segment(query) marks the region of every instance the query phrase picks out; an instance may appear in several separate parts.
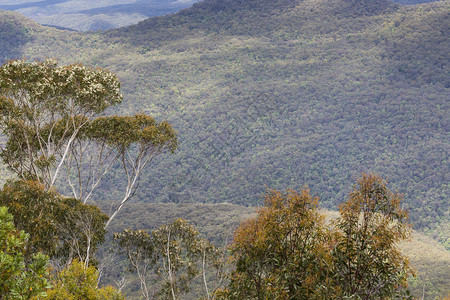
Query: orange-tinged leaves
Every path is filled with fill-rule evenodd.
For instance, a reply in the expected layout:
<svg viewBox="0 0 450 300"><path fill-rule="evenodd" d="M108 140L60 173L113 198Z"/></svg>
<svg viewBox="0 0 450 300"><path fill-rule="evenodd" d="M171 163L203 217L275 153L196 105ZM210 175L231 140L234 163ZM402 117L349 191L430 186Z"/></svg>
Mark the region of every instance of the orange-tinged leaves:
<svg viewBox="0 0 450 300"><path fill-rule="evenodd" d="M317 286L325 277L325 267L331 260L329 247L325 246L329 241L329 233L325 225L324 216L318 212L318 199L311 196L308 189L303 189L300 193L290 190L283 192L275 190L269 190L265 197L265 206L257 210L257 217L246 221L236 230L231 250L237 266L231 277L231 282L227 293L237 293L245 298L260 298L273 297L281 299L313 297Z"/></svg>

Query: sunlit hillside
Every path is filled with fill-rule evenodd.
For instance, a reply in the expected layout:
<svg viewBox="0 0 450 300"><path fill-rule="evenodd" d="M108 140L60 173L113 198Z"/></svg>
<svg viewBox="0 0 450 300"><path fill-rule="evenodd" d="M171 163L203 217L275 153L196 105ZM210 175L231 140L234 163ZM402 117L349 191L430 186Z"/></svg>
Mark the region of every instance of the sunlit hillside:
<svg viewBox="0 0 450 300"><path fill-rule="evenodd" d="M145 202L225 202L255 206L259 195L266 187L281 188L308 185L320 198L325 208L334 208L342 201L355 178L363 171L378 172L403 194L416 228L429 234L448 246L448 232L443 230L448 222L448 89L448 1L401 7L384 0L358 1L356 6L351 0L317 1L204 1L175 15L149 19L136 25L102 33L78 33L42 27L15 13L4 12L0 15L1 39L0 56L2 60L13 58L44 59L48 57L58 58L61 63L78 62L109 68L121 77L125 102L114 111L122 113L143 112L171 121L178 131L181 144L175 155L160 157L145 173L136 199ZM97 198L113 196L109 183L105 181Z"/></svg>
<svg viewBox="0 0 450 300"><path fill-rule="evenodd" d="M172 15L147 19L129 27L85 33L42 26L16 12L0 11L0 62L17 58L36 59L57 58L62 65L75 62L108 69L118 74L122 83L123 103L109 110L107 114L131 114L141 112L152 115L158 120L168 120L178 132L180 146L174 155L165 154L152 161L141 177L139 189L133 201L118 217L114 229L137 226L132 220L139 221L139 229L147 226L147 220L166 222L175 215L183 216L203 212L205 222L192 218L202 232L216 236L218 231L227 234L260 203L261 195L268 187L278 189L309 187L312 194L318 196L323 209L334 210L345 200L352 185L362 172L374 172L387 179L392 187L404 195L404 208L408 209L417 234L415 240L405 250L421 274L412 284L417 295L424 291L430 297L444 294L447 286L449 237L449 94L449 0L406 6L383 0L207 0ZM94 198L102 206L103 200L117 197L125 175L114 169L101 184ZM64 194L68 190L63 181L58 188Z"/></svg>
<svg viewBox="0 0 450 300"><path fill-rule="evenodd" d="M16 11L34 20L39 23L57 27L82 31L95 30L101 30L120 27L137 23L149 17L171 14L188 7L199 1L189 0L120 0L108 1L74 0L46 1L20 0L3 0L0 4L0 9ZM403 4L413 4L431 2L435 0L396 0L396 2Z"/></svg>

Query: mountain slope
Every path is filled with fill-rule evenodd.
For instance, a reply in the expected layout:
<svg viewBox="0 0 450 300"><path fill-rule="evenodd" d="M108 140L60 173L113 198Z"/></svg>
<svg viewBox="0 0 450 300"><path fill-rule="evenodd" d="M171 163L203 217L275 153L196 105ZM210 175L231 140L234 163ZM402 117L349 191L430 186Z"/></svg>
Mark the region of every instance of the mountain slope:
<svg viewBox="0 0 450 300"><path fill-rule="evenodd" d="M405 203L417 228L437 238L449 248L448 221L449 170L448 157L448 114L449 76L448 1L408 7L399 6L383 0L364 1L342 0L282 0L274 1L212 0L199 3L174 15L149 19L133 26L105 32L84 34L57 30L36 25L15 51L10 39L2 39L0 46L4 58L25 57L32 59L56 57L63 63L76 61L109 68L121 77L126 101L114 113L131 113L141 111L172 122L179 132L181 144L176 155L160 157L144 175L137 200L147 202L228 202L247 205L258 204L258 196L267 186L281 189L308 185L313 193L319 196L324 207L333 209L345 198L350 186L362 171L375 172L388 179L396 189L405 194ZM111 173L111 181L104 183L97 199L114 196L114 179L120 179L122 175Z"/></svg>
<svg viewBox="0 0 450 300"><path fill-rule="evenodd" d="M0 4L0 9L9 10L14 10L23 14L41 24L45 24L59 28L69 28L82 31L115 28L136 23L148 17L170 14L191 6L194 2L190 0L177 1L163 0L126 0L104 1L103 2L86 0L29 1L19 0L3 0ZM435 1L433 0L397 0L394 2L405 4L414 4Z"/></svg>
<svg viewBox="0 0 450 300"><path fill-rule="evenodd" d="M35 23L17 13L13 12L0 11L0 41L2 42L0 48L0 60L1 62L14 56L21 57L20 48L25 44L33 39L30 31L38 25Z"/></svg>

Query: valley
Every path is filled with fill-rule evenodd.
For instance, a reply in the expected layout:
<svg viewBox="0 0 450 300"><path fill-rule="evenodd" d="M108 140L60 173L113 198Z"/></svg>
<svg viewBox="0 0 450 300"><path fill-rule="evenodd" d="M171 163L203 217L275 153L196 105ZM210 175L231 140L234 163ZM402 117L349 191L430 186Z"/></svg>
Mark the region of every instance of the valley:
<svg viewBox="0 0 450 300"><path fill-rule="evenodd" d="M123 103L108 110L106 115L146 113L160 121L168 120L177 132L180 145L175 153L157 157L142 174L139 189L131 204L118 218L114 230L127 227L150 229L162 224L146 224L147 220L169 223L172 216L189 215L190 211L209 210L192 219L218 220L225 225L213 224L210 229L199 220L193 223L208 230L204 234L214 236L221 230L233 228L261 204L261 196L267 188L280 189L308 187L313 195L319 197L322 209L335 210L346 199L352 185L362 172L374 172L387 179L393 188L404 195L404 205L417 232L411 247L405 251L423 275L413 284L417 295L425 284L436 296L445 293L450 243L449 204L449 86L449 0L405 6L385 0L282 0L270 1L248 0L207 0L170 15L149 18L130 26L95 32L79 32L43 26L15 12L0 10L0 62L22 58L33 60L57 59L60 64L79 63L108 69L117 74L122 84ZM119 196L117 191L124 183L119 172L111 172L93 197L101 207L104 199ZM155 217L165 212L170 215L162 221ZM58 189L64 194L69 188L63 184ZM3 167L2 178L9 176ZM134 214L145 211L140 219Z"/></svg>

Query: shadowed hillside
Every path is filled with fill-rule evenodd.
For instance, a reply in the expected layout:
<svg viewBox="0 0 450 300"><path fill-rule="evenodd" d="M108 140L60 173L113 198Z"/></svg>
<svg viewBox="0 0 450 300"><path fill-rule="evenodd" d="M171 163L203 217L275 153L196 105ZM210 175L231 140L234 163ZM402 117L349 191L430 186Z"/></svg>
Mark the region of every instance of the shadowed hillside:
<svg viewBox="0 0 450 300"><path fill-rule="evenodd" d="M70 28L74 30L88 31L89 30L102 30L124 26L136 23L150 17L170 14L191 6L196 1L186 0L181 1L159 0L119 0L102 2L85 0L50 0L42 1L20 0L4 0L0 5L0 9L9 10L14 10L23 14L41 24L44 24L58 28ZM394 2L405 4L413 4L431 2L435 0L395 0ZM229 3L225 1L222 5L221 10ZM353 5L359 5L357 0Z"/></svg>
<svg viewBox="0 0 450 300"><path fill-rule="evenodd" d="M149 19L136 25L102 33L76 33L39 26L9 13L1 13L2 26L15 28L14 37L1 35L0 49L4 59L23 57L33 59L58 58L62 63L79 62L108 68L117 73L122 81L125 100L118 113L144 112L171 121L179 132L181 144L176 154L159 158L143 176L137 200L145 202L225 202L247 205L255 205L266 186L279 189L307 185L321 197L324 208L334 208L344 199L350 185L362 171L376 172L389 180L403 194L416 228L438 239L448 247L448 177L448 48L448 1L412 6L398 6L388 1L314 0L245 1L235 0L212 0L199 3L174 15ZM115 187L105 181L97 199L114 196ZM117 179L122 175L112 172L110 176Z"/></svg>
<svg viewBox="0 0 450 300"><path fill-rule="evenodd" d="M319 197L324 208L335 209L346 197L354 180L363 172L375 172L388 179L392 187L402 193L416 230L438 240L449 250L449 164L448 160L449 104L449 1L411 6L397 5L387 1L313 0L244 1L236 0L212 0L199 3L174 15L149 19L130 27L95 33L78 33L41 26L14 13L0 12L0 60L23 57L30 59L58 58L61 64L78 62L110 69L121 77L124 103L108 113L130 114L140 112L151 114L159 120L168 119L179 132L180 147L175 155L158 157L146 171L134 201L117 220L125 226L134 226L128 221L135 219L144 224L145 207L177 208L175 215L190 216L185 208L193 204L230 202L234 205L256 206L265 187L281 189L306 185ZM446 277L448 251L438 247L428 249L434 242L423 237L415 247L420 253L410 255L417 261L429 253L440 259L416 262L426 271L414 282L415 290L420 291L424 284L436 294L446 283L432 283ZM117 183L124 176L114 169L95 197L99 200L117 196ZM239 218L220 213L211 218L230 228ZM228 209L218 205L204 215ZM205 227L207 234L215 229ZM147 219L156 219L157 213Z"/></svg>
<svg viewBox="0 0 450 300"><path fill-rule="evenodd" d="M0 41L3 43L0 47L0 61L2 62L7 59L15 56L20 57L22 56L21 51L21 47L25 44L33 39L32 34L32 30L38 25L35 23L17 13L13 12L0 11Z"/></svg>

